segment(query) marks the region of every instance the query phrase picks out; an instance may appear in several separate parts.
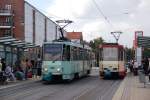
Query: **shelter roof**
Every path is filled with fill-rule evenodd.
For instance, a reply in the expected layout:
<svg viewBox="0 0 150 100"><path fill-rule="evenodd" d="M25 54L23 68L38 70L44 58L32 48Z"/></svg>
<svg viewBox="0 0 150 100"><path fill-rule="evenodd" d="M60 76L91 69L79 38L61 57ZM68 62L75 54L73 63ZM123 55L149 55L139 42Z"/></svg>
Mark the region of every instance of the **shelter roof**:
<svg viewBox="0 0 150 100"><path fill-rule="evenodd" d="M12 36L8 36L6 37L0 37L0 44L5 45L9 45L13 47L23 48L24 49L37 47L40 45L37 45L27 42L13 38Z"/></svg>

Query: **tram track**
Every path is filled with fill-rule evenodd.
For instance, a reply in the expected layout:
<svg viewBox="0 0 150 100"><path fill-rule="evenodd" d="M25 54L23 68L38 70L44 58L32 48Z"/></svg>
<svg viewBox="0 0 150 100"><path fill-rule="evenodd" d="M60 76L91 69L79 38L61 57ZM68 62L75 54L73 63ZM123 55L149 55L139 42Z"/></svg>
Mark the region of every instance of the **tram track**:
<svg viewBox="0 0 150 100"><path fill-rule="evenodd" d="M79 99L83 100L81 99L86 97L83 96L86 96L93 91L95 91L97 88L103 88L104 84L106 85L108 83L103 82L99 84L95 87L91 89L90 89L87 91L74 98L74 100L81 100ZM101 84L101 87L100 86Z"/></svg>
<svg viewBox="0 0 150 100"><path fill-rule="evenodd" d="M77 80L74 81L69 83L64 83L50 84L46 85L41 83L42 82L34 82L17 86L11 88L3 89L0 92L0 100L111 100L113 95L119 85L121 81L122 80L107 80L99 79L98 73L96 74L92 74L91 76ZM111 99L109 99L110 97Z"/></svg>
<svg viewBox="0 0 150 100"><path fill-rule="evenodd" d="M114 88L115 86L116 88L116 84L117 85L121 82L119 81L113 81L107 82L109 81L103 80L105 81L101 83L94 88L88 91L82 95L79 96L75 99L73 100L106 100L106 96L108 98L109 95L109 98L111 98L110 93L111 95L111 93ZM108 99L110 100L112 99Z"/></svg>

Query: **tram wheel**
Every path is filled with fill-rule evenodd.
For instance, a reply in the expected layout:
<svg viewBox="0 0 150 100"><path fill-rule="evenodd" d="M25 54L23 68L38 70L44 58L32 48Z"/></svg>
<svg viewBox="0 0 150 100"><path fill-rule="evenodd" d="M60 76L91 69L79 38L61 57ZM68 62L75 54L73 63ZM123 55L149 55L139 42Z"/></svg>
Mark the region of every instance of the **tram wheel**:
<svg viewBox="0 0 150 100"><path fill-rule="evenodd" d="M79 73L75 73L74 77L75 76L74 78L76 79L79 79Z"/></svg>

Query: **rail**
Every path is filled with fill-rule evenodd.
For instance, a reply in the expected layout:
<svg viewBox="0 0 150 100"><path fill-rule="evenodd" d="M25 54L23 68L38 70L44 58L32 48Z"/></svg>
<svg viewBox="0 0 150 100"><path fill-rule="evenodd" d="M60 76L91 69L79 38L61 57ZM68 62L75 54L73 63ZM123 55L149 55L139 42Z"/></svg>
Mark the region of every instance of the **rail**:
<svg viewBox="0 0 150 100"><path fill-rule="evenodd" d="M12 10L4 9L0 9L0 13L10 13L10 15L13 11Z"/></svg>
<svg viewBox="0 0 150 100"><path fill-rule="evenodd" d="M0 22L0 26L12 26L13 25L12 22Z"/></svg>

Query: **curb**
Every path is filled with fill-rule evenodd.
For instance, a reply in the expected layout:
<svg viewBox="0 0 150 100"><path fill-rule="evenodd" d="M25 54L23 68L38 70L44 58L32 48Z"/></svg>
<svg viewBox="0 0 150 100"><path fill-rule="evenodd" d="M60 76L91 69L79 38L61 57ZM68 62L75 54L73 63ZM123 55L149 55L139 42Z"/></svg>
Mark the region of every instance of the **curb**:
<svg viewBox="0 0 150 100"><path fill-rule="evenodd" d="M124 90L125 86L125 82L127 77L124 78L126 79L124 79L119 87L113 97L112 100L121 100Z"/></svg>
<svg viewBox="0 0 150 100"><path fill-rule="evenodd" d="M18 82L20 81L16 82L12 83L13 84L6 85L2 85L2 87L0 84L0 90L9 88L17 86L26 84L36 82L37 81L37 82L41 80L31 80L33 79L25 81Z"/></svg>

